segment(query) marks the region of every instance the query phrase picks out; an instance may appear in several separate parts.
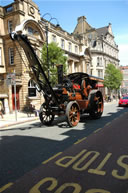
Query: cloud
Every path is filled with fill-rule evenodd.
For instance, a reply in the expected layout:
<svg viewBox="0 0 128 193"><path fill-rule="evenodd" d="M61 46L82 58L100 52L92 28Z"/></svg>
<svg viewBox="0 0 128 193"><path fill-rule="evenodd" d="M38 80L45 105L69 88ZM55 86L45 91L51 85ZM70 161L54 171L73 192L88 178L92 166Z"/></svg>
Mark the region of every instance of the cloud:
<svg viewBox="0 0 128 193"><path fill-rule="evenodd" d="M128 44L118 44L119 51L119 55L120 65L124 66L128 65Z"/></svg>

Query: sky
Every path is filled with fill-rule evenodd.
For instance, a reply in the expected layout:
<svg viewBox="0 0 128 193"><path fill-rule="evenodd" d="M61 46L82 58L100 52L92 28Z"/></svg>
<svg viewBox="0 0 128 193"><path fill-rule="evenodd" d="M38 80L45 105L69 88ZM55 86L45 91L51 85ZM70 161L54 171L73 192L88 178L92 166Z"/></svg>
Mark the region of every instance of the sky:
<svg viewBox="0 0 128 193"><path fill-rule="evenodd" d="M98 28L106 26L110 23L112 24L112 29L115 39L115 41L118 46L119 50L119 55L120 65L124 66L128 65L128 0L33 0L38 6L39 7L41 16L42 16L48 12L51 16L51 17L55 17L58 21L61 27L66 31L70 33L72 33L77 23L77 18L81 16L85 16L87 21L92 27L97 28ZM13 2L13 0L0 0L0 5L3 6L8 5L8 4ZM48 20L50 20L50 17L48 14L43 17ZM56 24L56 20L53 21L53 23Z"/></svg>

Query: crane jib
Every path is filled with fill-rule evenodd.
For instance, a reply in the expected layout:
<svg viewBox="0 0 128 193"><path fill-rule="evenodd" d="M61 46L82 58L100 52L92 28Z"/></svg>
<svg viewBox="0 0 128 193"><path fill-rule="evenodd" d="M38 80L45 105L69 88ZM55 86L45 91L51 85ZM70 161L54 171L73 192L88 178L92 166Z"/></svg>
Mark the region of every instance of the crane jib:
<svg viewBox="0 0 128 193"><path fill-rule="evenodd" d="M29 40L28 40L27 36L26 36L22 34L18 34L13 32L13 33L10 34L10 36L13 41L17 41L23 49L28 60L30 69L32 69L33 73L34 73L35 81L40 88L45 94L45 91L46 87L47 87L50 94L51 94L54 99L54 100L58 107L59 105L59 103L55 93L42 67L36 54L35 53L35 52L31 45ZM42 76L42 78L38 78L41 76Z"/></svg>

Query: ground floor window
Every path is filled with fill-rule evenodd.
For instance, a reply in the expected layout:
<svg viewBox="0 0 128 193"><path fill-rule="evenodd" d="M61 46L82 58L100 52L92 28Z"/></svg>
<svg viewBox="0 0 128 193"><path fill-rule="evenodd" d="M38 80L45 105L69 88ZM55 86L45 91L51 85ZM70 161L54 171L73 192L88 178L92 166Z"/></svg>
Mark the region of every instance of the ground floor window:
<svg viewBox="0 0 128 193"><path fill-rule="evenodd" d="M28 85L28 96L31 97L36 97L37 96L36 85L34 81L33 80L29 80Z"/></svg>

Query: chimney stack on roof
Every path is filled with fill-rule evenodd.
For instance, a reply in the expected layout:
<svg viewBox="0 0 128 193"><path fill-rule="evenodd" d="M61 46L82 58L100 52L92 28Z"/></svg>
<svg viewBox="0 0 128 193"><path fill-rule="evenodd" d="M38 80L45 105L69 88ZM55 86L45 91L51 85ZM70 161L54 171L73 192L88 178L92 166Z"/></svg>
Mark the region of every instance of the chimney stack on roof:
<svg viewBox="0 0 128 193"><path fill-rule="evenodd" d="M82 17L78 17L77 21L79 22L77 23L80 23L84 21L86 21L86 17L84 16L80 16Z"/></svg>

